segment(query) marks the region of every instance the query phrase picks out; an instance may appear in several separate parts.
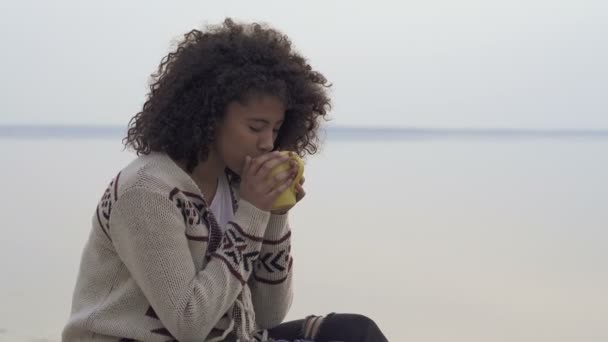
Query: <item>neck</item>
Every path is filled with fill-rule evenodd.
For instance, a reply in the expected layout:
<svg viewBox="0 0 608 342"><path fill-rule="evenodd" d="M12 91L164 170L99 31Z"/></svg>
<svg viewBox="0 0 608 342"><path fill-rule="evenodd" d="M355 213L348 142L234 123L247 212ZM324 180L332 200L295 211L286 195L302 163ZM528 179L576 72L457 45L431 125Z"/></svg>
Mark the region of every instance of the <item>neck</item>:
<svg viewBox="0 0 608 342"><path fill-rule="evenodd" d="M216 153L211 149L206 160L199 163L189 174L201 191L206 199L210 201L213 197L216 190L219 177L224 174L224 171L226 167L224 163L218 158ZM185 170L186 162L177 163Z"/></svg>
<svg viewBox="0 0 608 342"><path fill-rule="evenodd" d="M191 173L191 177L198 183L205 184L210 184L215 185L219 176L223 174L226 166L219 160L214 153L210 151L207 160L198 164Z"/></svg>

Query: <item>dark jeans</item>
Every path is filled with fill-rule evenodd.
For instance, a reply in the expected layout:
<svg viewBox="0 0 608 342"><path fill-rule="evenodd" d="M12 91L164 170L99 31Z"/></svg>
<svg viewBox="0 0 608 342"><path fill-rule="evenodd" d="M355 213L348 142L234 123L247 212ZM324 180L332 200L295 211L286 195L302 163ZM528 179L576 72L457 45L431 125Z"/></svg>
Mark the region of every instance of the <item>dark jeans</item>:
<svg viewBox="0 0 608 342"><path fill-rule="evenodd" d="M316 316L310 316L305 319L282 323L278 326L268 331L271 338L278 340L286 340L291 341L298 340L308 340L318 342L340 341L345 342L389 342L374 321L365 316L356 314L341 314L333 313L324 317Z"/></svg>

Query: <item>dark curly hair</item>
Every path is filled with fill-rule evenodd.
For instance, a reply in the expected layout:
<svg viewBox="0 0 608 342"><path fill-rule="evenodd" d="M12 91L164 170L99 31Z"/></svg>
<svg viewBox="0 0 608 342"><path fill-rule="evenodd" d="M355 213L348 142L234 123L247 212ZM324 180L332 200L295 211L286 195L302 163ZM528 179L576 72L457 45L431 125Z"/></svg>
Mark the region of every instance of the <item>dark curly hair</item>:
<svg viewBox="0 0 608 342"><path fill-rule="evenodd" d="M185 34L183 40L177 44L177 48L162 59L157 72L152 74L149 93L141 111L130 120L127 136L123 140L125 148L131 147L139 154L148 154L152 151L163 151L175 160L185 160L189 172L207 158L217 125L221 120L228 104L233 101L246 101L249 96L262 95L275 95L284 102L286 109L284 122L278 134L274 149L294 151L300 155L317 153L319 138L317 132L321 118L326 119L327 112L331 107L327 89L331 86L322 74L314 70L301 55L294 51L288 37L276 30L260 24L239 24L228 18L220 25L207 27L205 31L193 30Z"/></svg>

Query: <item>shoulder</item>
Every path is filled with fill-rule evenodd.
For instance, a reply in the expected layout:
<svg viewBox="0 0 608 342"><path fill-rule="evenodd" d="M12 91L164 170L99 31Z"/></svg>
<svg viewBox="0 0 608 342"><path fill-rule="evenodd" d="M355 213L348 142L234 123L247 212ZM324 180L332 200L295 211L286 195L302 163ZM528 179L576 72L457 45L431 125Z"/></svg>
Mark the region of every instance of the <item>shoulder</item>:
<svg viewBox="0 0 608 342"><path fill-rule="evenodd" d="M147 155L140 155L116 174L106 190L105 196L115 201L122 197L125 193L140 192L146 192L160 194L168 197L177 192L194 193L198 193L198 188L191 178L166 154L158 152L153 152Z"/></svg>

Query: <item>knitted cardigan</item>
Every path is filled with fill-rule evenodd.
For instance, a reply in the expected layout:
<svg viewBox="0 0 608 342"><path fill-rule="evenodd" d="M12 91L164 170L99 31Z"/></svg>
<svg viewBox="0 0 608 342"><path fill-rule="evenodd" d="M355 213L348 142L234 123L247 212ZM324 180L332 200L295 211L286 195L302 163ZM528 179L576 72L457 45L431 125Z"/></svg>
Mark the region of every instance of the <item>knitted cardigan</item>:
<svg viewBox="0 0 608 342"><path fill-rule="evenodd" d="M70 318L62 334L63 341L183 341L222 341L229 335L241 341L251 341L256 332L276 326L285 318L292 301L292 261L290 250L291 233L286 215L274 215L238 198L238 189L231 184L234 219L221 230L195 182L165 153L154 152L137 157L112 180L96 208L88 241L83 252L73 298Z"/></svg>

